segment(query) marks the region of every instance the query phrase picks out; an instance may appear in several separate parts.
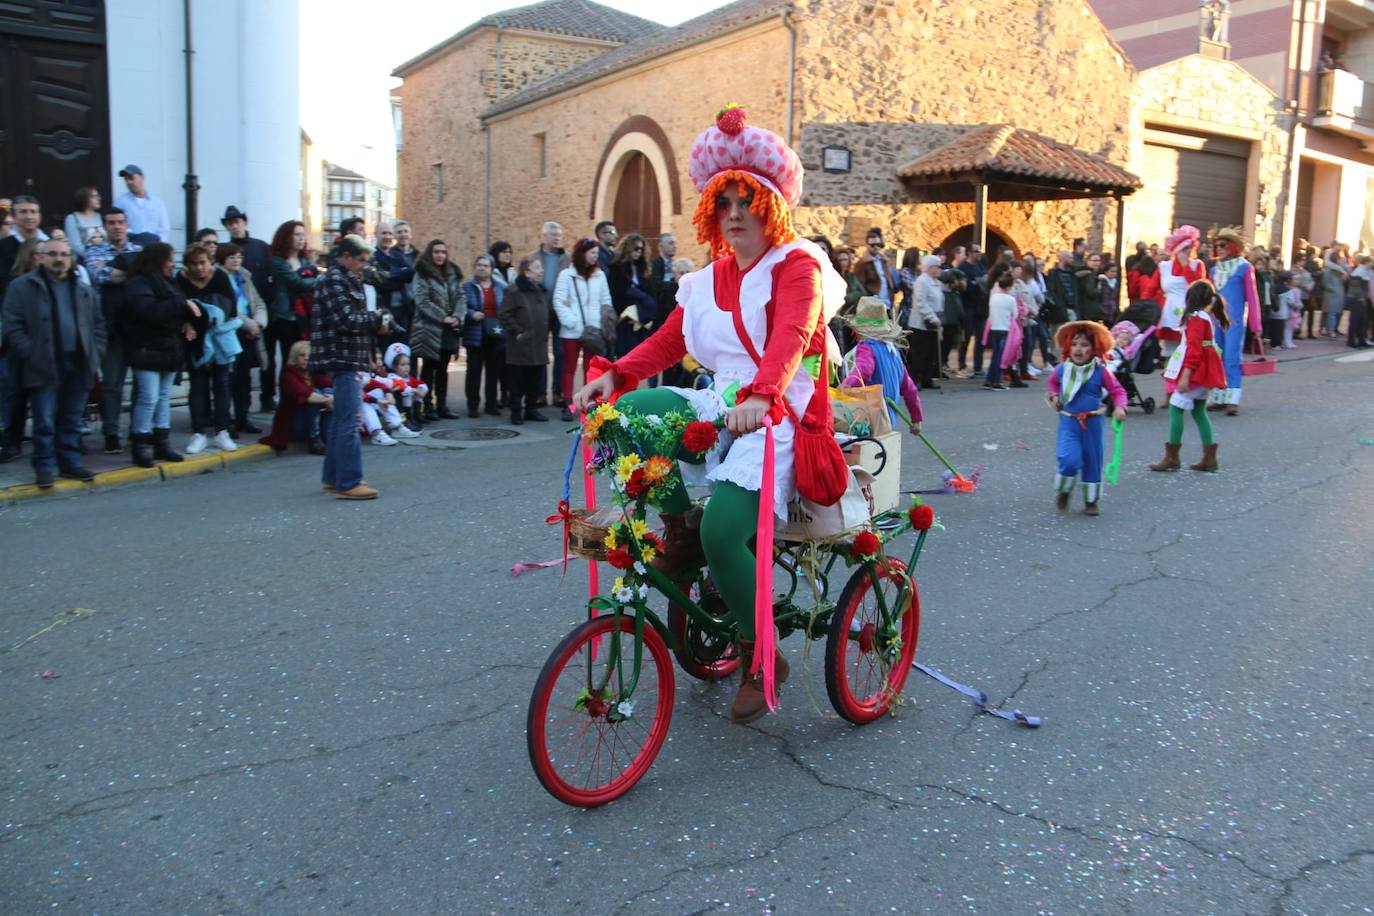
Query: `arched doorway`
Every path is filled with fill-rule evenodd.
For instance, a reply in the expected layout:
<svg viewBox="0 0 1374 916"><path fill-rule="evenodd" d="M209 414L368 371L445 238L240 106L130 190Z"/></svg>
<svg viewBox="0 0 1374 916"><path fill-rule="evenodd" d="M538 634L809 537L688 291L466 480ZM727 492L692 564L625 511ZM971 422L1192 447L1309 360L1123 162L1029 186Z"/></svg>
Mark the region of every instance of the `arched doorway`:
<svg viewBox="0 0 1374 916"><path fill-rule="evenodd" d="M953 247L962 246L967 247L972 243L974 234L974 224L967 224L950 233L939 245L948 253ZM1010 247L1013 251L1014 255L1019 258L1021 253L1017 246L999 232L989 227L986 231L986 246L984 251L988 253L995 253L1003 247Z"/></svg>
<svg viewBox="0 0 1374 916"><path fill-rule="evenodd" d="M612 217L621 236L638 233L654 243L661 230L661 204L659 184L653 164L644 153L636 151L628 155L619 169L619 177L616 183L613 201Z"/></svg>

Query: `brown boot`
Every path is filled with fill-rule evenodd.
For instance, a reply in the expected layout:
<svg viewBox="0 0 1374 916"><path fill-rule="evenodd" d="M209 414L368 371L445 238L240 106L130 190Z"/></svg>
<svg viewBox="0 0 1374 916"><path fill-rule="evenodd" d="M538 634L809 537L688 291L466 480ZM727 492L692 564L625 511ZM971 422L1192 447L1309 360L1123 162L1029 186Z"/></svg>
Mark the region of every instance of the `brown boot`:
<svg viewBox="0 0 1374 916"><path fill-rule="evenodd" d="M651 561L651 565L680 586L689 585L706 562L701 545L698 527L700 516L691 513L677 514L662 513L661 517L664 524L664 550ZM689 525L689 517L695 524Z"/></svg>
<svg viewBox="0 0 1374 916"><path fill-rule="evenodd" d="M1166 443L1164 456L1157 462L1149 466L1151 471L1174 471L1180 469L1181 465L1180 459L1181 443Z"/></svg>
<svg viewBox="0 0 1374 916"><path fill-rule="evenodd" d="M1225 416L1237 416L1239 413L1239 406L1236 404L1228 404L1225 408Z"/></svg>
<svg viewBox="0 0 1374 916"><path fill-rule="evenodd" d="M1214 402L1208 404L1206 408L1207 412L1218 412L1225 409L1226 405Z"/></svg>
<svg viewBox="0 0 1374 916"><path fill-rule="evenodd" d="M1217 472L1219 468L1217 460L1217 453L1218 445L1214 443L1210 445L1203 445L1203 454L1201 460L1194 464L1190 465L1190 469L1196 471L1213 472Z"/></svg>
<svg viewBox="0 0 1374 916"><path fill-rule="evenodd" d="M730 714L731 721L737 724L747 724L763 716L767 711L767 705L763 688L763 677L762 672L752 675L748 672L752 665L753 645L748 643L740 643L741 667L741 681L731 705ZM790 667L781 652L775 648L774 672L776 685L780 685L786 681L790 672Z"/></svg>
<svg viewBox="0 0 1374 916"><path fill-rule="evenodd" d="M1058 511L1062 513L1067 511L1069 507L1071 497L1071 493L1061 492L1056 494L1055 504Z"/></svg>
<svg viewBox="0 0 1374 916"><path fill-rule="evenodd" d="M1084 512L1085 515L1096 517L1101 515L1101 511L1097 502L1090 502L1085 503Z"/></svg>

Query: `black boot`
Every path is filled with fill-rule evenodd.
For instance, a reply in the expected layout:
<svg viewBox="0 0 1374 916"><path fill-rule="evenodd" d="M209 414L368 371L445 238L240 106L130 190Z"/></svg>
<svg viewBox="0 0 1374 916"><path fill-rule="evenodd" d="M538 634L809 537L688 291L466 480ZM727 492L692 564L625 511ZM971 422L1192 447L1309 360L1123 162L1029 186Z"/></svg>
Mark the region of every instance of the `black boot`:
<svg viewBox="0 0 1374 916"><path fill-rule="evenodd" d="M140 467L151 468L155 466L152 436L148 434L131 433L129 438L131 447L132 457L134 464Z"/></svg>
<svg viewBox="0 0 1374 916"><path fill-rule="evenodd" d="M180 462L184 460L183 456L172 448L170 444L170 429L166 428L154 429L152 438L153 446L153 456L159 460L174 462Z"/></svg>

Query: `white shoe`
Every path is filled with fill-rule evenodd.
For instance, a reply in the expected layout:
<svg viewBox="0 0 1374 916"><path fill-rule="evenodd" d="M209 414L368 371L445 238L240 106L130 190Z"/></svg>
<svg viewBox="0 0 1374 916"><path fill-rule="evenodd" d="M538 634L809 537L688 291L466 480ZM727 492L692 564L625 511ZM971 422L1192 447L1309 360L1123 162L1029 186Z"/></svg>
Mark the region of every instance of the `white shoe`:
<svg viewBox="0 0 1374 916"><path fill-rule="evenodd" d="M185 454L192 455L198 454L204 451L208 444L208 440L206 436L200 433L193 434L184 450Z"/></svg>
<svg viewBox="0 0 1374 916"><path fill-rule="evenodd" d="M389 431L390 435L396 439L409 439L418 438L420 434L404 426L399 426Z"/></svg>
<svg viewBox="0 0 1374 916"><path fill-rule="evenodd" d="M217 448L225 452L232 452L237 450L238 446L230 436L228 430L220 430L216 435L214 439L214 443Z"/></svg>
<svg viewBox="0 0 1374 916"><path fill-rule="evenodd" d="M378 430L370 435L371 442L375 445L386 446L392 446L398 444L396 440L382 430Z"/></svg>

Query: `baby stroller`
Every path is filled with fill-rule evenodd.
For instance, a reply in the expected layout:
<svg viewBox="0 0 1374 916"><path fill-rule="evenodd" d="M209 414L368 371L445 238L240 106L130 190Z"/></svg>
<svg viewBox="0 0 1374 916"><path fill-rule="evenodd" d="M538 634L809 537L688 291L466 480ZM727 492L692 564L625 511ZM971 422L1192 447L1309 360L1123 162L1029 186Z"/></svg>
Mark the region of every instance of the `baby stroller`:
<svg viewBox="0 0 1374 916"><path fill-rule="evenodd" d="M1128 395L1128 406L1139 406L1147 415L1154 412L1156 403L1153 397L1142 397L1134 376L1151 374L1159 367L1161 360L1161 350L1159 340L1152 334L1138 345L1133 355L1122 361L1115 371L1116 378ZM1156 324L1161 307L1151 300L1140 300L1132 304L1123 315L1123 320L1132 322L1143 334Z"/></svg>

